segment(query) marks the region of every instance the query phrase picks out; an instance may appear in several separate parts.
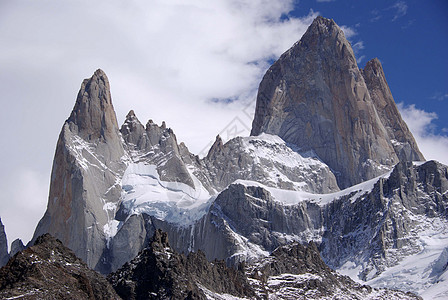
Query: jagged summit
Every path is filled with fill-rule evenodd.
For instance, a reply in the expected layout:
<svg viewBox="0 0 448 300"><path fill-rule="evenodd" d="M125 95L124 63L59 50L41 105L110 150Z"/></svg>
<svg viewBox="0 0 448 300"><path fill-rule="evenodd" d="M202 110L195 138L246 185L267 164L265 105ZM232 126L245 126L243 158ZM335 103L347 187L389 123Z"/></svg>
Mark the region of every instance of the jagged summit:
<svg viewBox="0 0 448 300"><path fill-rule="evenodd" d="M399 131L392 134L387 129L392 122L404 124L393 101L388 100L388 105L396 108L389 110L387 117L381 118L383 112L379 113L362 73L358 68L353 51L343 32L334 21L319 16L313 22L300 41L282 55L268 70L259 86L255 115L252 127L251 135L258 135L263 132L278 135L287 142L296 145L304 151L313 150L335 173L340 187L344 188L375 177L387 171L401 159L407 160L423 159L412 136L406 126L391 126ZM406 150L402 151L394 146L395 136L405 137L400 140ZM383 73L380 72L382 87L387 86ZM384 92L390 94L388 89L382 88Z"/></svg>

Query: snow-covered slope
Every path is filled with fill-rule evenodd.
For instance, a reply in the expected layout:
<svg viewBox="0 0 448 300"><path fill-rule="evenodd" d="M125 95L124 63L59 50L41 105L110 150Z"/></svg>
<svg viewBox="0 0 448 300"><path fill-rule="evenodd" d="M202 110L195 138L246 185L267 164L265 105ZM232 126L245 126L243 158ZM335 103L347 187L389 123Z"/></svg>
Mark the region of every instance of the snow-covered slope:
<svg viewBox="0 0 448 300"><path fill-rule="evenodd" d="M203 173L211 182L217 191L221 191L236 180L240 179L256 181L272 187L290 190L298 190L317 193L327 193L339 190L334 175L327 165L322 162L313 152L301 153L299 149L287 144L277 136L266 134L262 134L256 137L236 137L223 145L219 135L207 156L201 162L201 168Z"/></svg>

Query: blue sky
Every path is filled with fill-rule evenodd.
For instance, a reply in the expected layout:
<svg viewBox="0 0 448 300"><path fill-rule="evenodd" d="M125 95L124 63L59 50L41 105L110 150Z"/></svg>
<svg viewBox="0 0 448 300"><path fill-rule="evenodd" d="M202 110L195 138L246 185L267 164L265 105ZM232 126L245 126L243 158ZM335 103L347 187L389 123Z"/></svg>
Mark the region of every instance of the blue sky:
<svg viewBox="0 0 448 300"><path fill-rule="evenodd" d="M322 16L334 19L338 24L347 26L355 30L357 34L350 38L352 45L362 42L363 48L358 50L357 59L363 57L359 64L360 68L364 67L366 62L377 56L382 62L386 77L396 102L402 102L407 105L415 104L416 108L431 112L436 112L438 116L433 122L435 132L439 134L448 134L448 119L445 115L448 109L448 1L442 0L420 1L416 0L384 1L360 1L352 0L318 1L302 0L297 3L292 15L303 15L311 9L319 12Z"/></svg>
<svg viewBox="0 0 448 300"><path fill-rule="evenodd" d="M249 135L258 84L271 63L298 40L318 14L335 20L345 31L355 49L361 67L370 59L377 57L382 61L386 76L396 101L401 103L400 110L425 156L448 163L447 109L448 103L447 57L448 35L448 1L368 1L338 0L327 2L283 0L129 0L64 0L1 0L0 5L0 84L1 98L0 122L2 145L0 156L0 191L0 214L11 243L17 236L28 242L46 207L51 169L56 142L62 126L72 110L81 82L99 68L105 71L110 81L112 98L120 125L131 108L143 124L152 119L159 124L163 121L175 131L179 142L183 141L193 153L204 155L218 133L226 140L237 135Z"/></svg>

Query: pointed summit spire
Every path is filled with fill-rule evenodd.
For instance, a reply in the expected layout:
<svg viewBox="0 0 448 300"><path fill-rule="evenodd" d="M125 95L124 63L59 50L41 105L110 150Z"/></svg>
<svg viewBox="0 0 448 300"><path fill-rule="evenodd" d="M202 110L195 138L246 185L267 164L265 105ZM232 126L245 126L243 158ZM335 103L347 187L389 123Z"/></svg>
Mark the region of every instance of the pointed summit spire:
<svg viewBox="0 0 448 300"><path fill-rule="evenodd" d="M107 140L111 138L115 138L118 132L118 125L114 109L112 103L109 81L103 70L97 69L91 78L84 80L79 91L75 105L68 121L77 127L78 135L88 141L92 141L101 138Z"/></svg>

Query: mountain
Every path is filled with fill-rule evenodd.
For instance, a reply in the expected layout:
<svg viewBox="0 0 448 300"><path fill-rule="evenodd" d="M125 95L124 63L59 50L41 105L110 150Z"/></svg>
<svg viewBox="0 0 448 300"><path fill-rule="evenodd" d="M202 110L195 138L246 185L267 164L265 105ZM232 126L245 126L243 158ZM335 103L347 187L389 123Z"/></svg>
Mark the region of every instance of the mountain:
<svg viewBox="0 0 448 300"><path fill-rule="evenodd" d="M230 267L245 262L250 266L269 256L278 248L291 243L307 244L312 240L327 265L357 281L366 282L376 287L389 287L435 297L447 292L448 271L445 263L448 243L448 167L434 161L425 162L412 136L398 112L379 61L374 59L362 70L358 69L350 44L333 20L318 17L299 42L279 58L267 72L260 85L251 137L235 137L225 143L218 135L206 157L201 158L191 153L184 143L179 143L173 130L164 121L160 126L149 120L144 126L131 110L120 128L117 123L106 75L100 69L83 82L71 115L64 124L56 146L47 211L37 226L33 239L47 232L59 239L92 268L104 274L115 272L135 258L145 248L151 249L151 238L160 229L167 233L173 250L179 253L178 261L182 261L182 254L202 252L207 260L224 260ZM195 286L188 286L189 291L198 295ZM134 280L129 270L121 274ZM174 264L174 268L186 269L183 264ZM158 260L145 250L153 262Z"/></svg>
<svg viewBox="0 0 448 300"><path fill-rule="evenodd" d="M258 92L256 108L251 135L258 135L262 132L277 135L287 142L294 144L304 151L312 150L334 171L340 187L345 188L380 175L392 168L399 160L424 160L412 136L397 110L378 60L370 61L363 72L359 70L353 51L343 32L333 20L317 17L300 40L271 66L261 81Z"/></svg>
<svg viewBox="0 0 448 300"><path fill-rule="evenodd" d="M5 299L107 299L120 299L112 287L103 276L94 271L90 270L84 262L75 256L73 252L67 248L58 240L47 234L37 238L33 246L14 255L9 261L7 265L0 269L0 298Z"/></svg>

